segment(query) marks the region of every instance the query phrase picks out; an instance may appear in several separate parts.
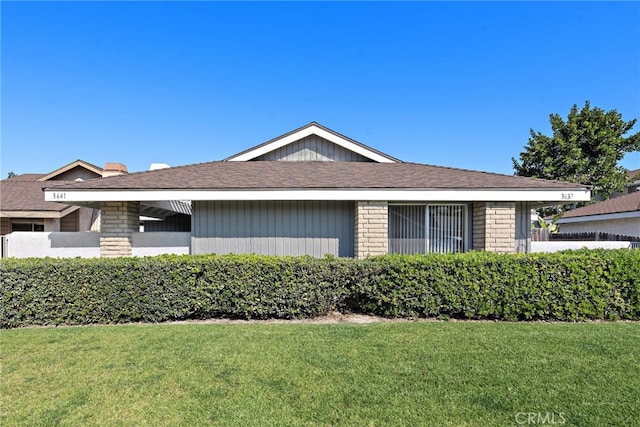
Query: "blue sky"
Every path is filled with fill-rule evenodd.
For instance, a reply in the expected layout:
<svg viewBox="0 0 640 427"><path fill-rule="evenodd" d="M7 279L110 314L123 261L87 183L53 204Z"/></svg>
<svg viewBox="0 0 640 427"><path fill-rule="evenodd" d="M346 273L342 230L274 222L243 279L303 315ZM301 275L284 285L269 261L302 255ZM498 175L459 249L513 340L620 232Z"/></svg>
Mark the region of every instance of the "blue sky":
<svg viewBox="0 0 640 427"><path fill-rule="evenodd" d="M592 105L619 111L627 121L640 115L640 3L559 3L409 2L405 3L327 2L319 3L125 2L1 2L1 173L49 172L79 158L101 166L106 162L122 162L132 171L146 170L153 161L179 165L217 160L314 121L403 160L512 174L511 158L523 151L531 128L549 134L549 113L567 114L571 106L590 99ZM630 169L640 168L640 153L625 157L623 165Z"/></svg>

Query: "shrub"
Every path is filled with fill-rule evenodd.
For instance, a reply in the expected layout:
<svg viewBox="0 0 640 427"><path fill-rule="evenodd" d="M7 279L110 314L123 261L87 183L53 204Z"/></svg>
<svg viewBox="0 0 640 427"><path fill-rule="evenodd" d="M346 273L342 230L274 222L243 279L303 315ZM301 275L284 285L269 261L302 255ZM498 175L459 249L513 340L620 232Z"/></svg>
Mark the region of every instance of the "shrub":
<svg viewBox="0 0 640 427"><path fill-rule="evenodd" d="M0 319L3 328L36 325L154 322L189 319L226 318L258 319L277 318L287 319L316 317L336 310L395 317L424 317L513 320L550 320L573 321L591 319L640 319L640 250L584 250L549 254L504 255L481 252L404 256L392 255L363 259L259 256L251 255L162 256L158 257L103 259L10 259L0 261L1 298Z"/></svg>

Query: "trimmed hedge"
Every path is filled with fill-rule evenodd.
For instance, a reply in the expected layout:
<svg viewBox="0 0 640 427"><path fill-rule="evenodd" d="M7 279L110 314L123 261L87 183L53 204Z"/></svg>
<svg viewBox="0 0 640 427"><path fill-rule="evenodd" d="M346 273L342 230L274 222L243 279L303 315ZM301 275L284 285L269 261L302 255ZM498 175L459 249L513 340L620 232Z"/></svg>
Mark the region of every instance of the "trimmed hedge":
<svg viewBox="0 0 640 427"><path fill-rule="evenodd" d="M272 318L311 318L336 310L395 317L424 317L509 320L551 320L572 321L592 319L640 319L640 250L583 250L548 254L504 255L479 252L451 255L382 256L363 259L259 256L251 255L162 256L158 257L103 259L11 259L0 261L1 296L0 321L3 328L37 325L67 325L136 322L159 322L173 320L219 318L263 319Z"/></svg>

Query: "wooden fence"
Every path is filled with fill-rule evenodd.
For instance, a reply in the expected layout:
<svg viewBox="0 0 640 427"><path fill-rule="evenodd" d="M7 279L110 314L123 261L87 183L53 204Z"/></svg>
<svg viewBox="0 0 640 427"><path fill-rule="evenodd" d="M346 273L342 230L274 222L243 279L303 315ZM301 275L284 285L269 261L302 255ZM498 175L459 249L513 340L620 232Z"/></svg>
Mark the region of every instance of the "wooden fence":
<svg viewBox="0 0 640 427"><path fill-rule="evenodd" d="M539 228L531 229L531 237L532 241L621 241L640 242L640 236L628 236L604 232L591 232L569 233L549 233L548 229Z"/></svg>

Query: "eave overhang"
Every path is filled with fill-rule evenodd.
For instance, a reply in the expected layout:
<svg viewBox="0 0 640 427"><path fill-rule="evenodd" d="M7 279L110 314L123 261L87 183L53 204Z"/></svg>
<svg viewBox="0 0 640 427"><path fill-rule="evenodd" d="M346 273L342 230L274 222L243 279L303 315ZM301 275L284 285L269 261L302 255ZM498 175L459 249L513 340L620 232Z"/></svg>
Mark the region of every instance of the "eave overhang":
<svg viewBox="0 0 640 427"><path fill-rule="evenodd" d="M5 218L61 218L79 209L79 205L75 205L73 206L68 206L63 209L59 211L49 211L27 210L20 210L0 211L0 217Z"/></svg>
<svg viewBox="0 0 640 427"><path fill-rule="evenodd" d="M590 190L582 188L568 188L566 189L485 189L481 190L465 189L272 189L250 190L84 190L61 190L49 189L45 190L45 200L70 204L105 201L158 201L189 200L194 201L223 200L332 200L353 201L357 200L378 201L507 201L550 202L569 203L590 200Z"/></svg>

